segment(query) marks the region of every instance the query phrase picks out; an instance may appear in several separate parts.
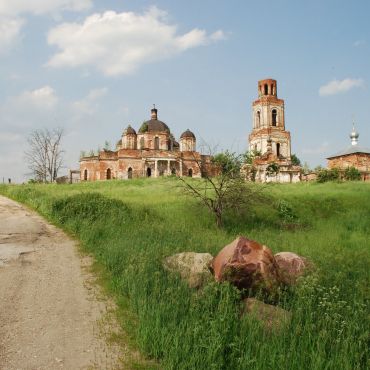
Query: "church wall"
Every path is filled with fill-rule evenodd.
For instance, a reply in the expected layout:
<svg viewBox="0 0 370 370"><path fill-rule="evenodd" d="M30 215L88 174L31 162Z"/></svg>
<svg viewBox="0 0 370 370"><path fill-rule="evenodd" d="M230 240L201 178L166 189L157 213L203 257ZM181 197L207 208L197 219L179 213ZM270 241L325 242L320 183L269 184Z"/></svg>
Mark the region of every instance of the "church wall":
<svg viewBox="0 0 370 370"><path fill-rule="evenodd" d="M352 166L356 168L360 171L370 172L370 154L362 153L356 153L350 155L342 156L328 159L328 168L330 169L334 168L345 169Z"/></svg>

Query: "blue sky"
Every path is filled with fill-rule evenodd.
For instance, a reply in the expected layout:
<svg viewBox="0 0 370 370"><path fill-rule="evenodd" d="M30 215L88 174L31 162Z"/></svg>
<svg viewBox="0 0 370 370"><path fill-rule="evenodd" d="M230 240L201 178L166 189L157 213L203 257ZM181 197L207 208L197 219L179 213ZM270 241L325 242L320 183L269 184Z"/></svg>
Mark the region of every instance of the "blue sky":
<svg viewBox="0 0 370 370"><path fill-rule="evenodd" d="M278 96L286 101L286 127L292 134L292 152L312 166L326 163L325 157L350 145L349 134L354 116L360 136L359 145L370 146L370 26L368 20L370 1L269 1L261 2L242 0L133 1L71 0L0 0L0 179L10 177L17 181L24 181L27 170L23 158L29 132L36 128L61 126L65 129L64 143L66 168L77 168L80 150L95 149L107 140L114 144L129 123L136 128L148 117L153 103L157 104L160 119L166 122L177 137L189 127L199 139L223 149L243 151L247 148L247 137L251 129L251 103L257 96L257 80L270 77L278 80Z"/></svg>

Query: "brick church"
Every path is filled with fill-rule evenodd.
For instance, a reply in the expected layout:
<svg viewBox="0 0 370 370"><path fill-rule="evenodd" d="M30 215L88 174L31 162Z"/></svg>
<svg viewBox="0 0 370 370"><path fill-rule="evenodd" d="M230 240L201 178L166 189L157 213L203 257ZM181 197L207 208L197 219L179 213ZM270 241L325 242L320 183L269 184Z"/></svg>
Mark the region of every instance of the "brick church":
<svg viewBox="0 0 370 370"><path fill-rule="evenodd" d="M151 119L143 123L137 132L129 125L124 131L116 146L116 150L112 151L108 150L102 150L95 156L84 157L80 159L80 177L82 181L110 180L111 179L127 179L141 177L155 177L172 175L196 177L201 177L203 172L212 170L211 156L203 155L196 151L196 137L189 129L181 134L179 142L174 137L166 123L158 119L158 110L154 107L151 111Z"/></svg>
<svg viewBox="0 0 370 370"><path fill-rule="evenodd" d="M252 103L252 117L253 127L248 139L249 145L249 152L254 153L258 153L249 169L245 167L245 171L248 173L253 169L256 182L299 182L301 178L301 167L293 165L291 159L291 139L290 132L285 130L284 100L277 97L277 81L272 79L266 79L258 82L258 99ZM270 170L274 166L279 169L273 173Z"/></svg>

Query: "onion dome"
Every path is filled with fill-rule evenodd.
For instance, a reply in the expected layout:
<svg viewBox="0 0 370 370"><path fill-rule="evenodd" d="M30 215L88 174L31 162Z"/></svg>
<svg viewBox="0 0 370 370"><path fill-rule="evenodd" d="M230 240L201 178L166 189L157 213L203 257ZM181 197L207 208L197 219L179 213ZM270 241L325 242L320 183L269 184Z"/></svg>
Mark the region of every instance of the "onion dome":
<svg viewBox="0 0 370 370"><path fill-rule="evenodd" d="M195 139L195 136L193 132L191 132L188 128L186 131L181 134L180 139L187 138L191 138Z"/></svg>
<svg viewBox="0 0 370 370"><path fill-rule="evenodd" d="M158 121L157 110L154 105L154 107L151 111L151 119L147 121L144 122L141 126L139 130L140 133L153 132L165 132L170 133L170 130L168 126L163 122L159 120Z"/></svg>
<svg viewBox="0 0 370 370"><path fill-rule="evenodd" d="M353 145L357 145L359 136L359 134L360 133L356 132L355 127L353 122L353 126L352 131L350 135L351 143Z"/></svg>
<svg viewBox="0 0 370 370"><path fill-rule="evenodd" d="M128 125L128 127L124 130L123 135L127 135L132 134L136 135L136 131L130 126L132 125Z"/></svg>

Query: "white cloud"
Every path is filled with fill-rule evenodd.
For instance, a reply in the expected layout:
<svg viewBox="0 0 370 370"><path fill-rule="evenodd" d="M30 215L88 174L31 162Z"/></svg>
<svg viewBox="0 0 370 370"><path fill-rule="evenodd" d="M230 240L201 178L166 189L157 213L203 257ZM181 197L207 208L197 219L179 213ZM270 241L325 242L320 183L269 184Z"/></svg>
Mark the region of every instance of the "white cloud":
<svg viewBox="0 0 370 370"><path fill-rule="evenodd" d="M89 9L92 5L92 0L0 0L0 14L10 15L15 16L24 13L30 13L38 15L43 14L52 13L69 10L70 11L81 11Z"/></svg>
<svg viewBox="0 0 370 370"><path fill-rule="evenodd" d="M97 101L108 93L108 89L105 87L101 88L98 88L90 90L90 91L86 97L80 100L73 102L72 105L77 114L92 114L95 112L97 105Z"/></svg>
<svg viewBox="0 0 370 370"><path fill-rule="evenodd" d="M18 40L22 27L25 23L25 19L22 16L26 14L33 14L38 15L51 14L56 15L63 11L81 11L89 9L92 5L92 0L0 0L0 54L7 50Z"/></svg>
<svg viewBox="0 0 370 370"><path fill-rule="evenodd" d="M130 12L117 13L113 11L108 11L101 14L97 13L88 17L81 23L63 23L50 31L48 37L48 44L57 46L60 50L49 61L47 65L53 67L67 67L90 66L95 67L106 75L130 74L144 64L162 60L181 53L186 50L220 40L225 37L221 30L209 35L205 31L196 28L182 35L178 35L176 25L172 25L167 22L167 13L154 7L141 14Z"/></svg>
<svg viewBox="0 0 370 370"><path fill-rule="evenodd" d="M54 108L58 102L58 98L53 88L49 86L43 86L43 87L30 91L26 91L14 99L15 104L32 108L43 110L50 110Z"/></svg>
<svg viewBox="0 0 370 370"><path fill-rule="evenodd" d="M12 18L0 16L0 54L8 50L9 48L17 39L20 33L20 31L24 22L21 18Z"/></svg>
<svg viewBox="0 0 370 370"><path fill-rule="evenodd" d="M347 78L343 80L333 80L328 83L325 85L321 86L319 90L319 94L320 96L324 96L333 95L346 92L356 87L360 87L363 86L364 82L362 79L355 79Z"/></svg>

